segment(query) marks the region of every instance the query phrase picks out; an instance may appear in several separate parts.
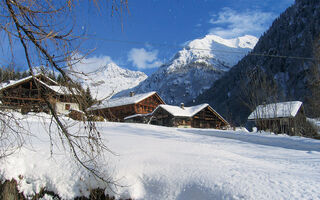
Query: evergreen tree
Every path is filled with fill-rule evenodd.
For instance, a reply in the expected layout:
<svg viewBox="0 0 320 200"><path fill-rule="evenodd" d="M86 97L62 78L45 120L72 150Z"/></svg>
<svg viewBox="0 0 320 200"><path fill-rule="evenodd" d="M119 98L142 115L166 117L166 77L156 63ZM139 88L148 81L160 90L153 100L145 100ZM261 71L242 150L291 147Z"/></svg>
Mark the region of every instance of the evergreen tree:
<svg viewBox="0 0 320 200"><path fill-rule="evenodd" d="M319 118L320 116L320 100L319 102L320 96L320 38L314 48L314 60L309 70L307 78L307 89L309 90L309 94L306 98L306 111L308 116L314 118Z"/></svg>
<svg viewBox="0 0 320 200"><path fill-rule="evenodd" d="M57 81L58 83L63 85L65 81L62 75L60 73L57 77Z"/></svg>
<svg viewBox="0 0 320 200"><path fill-rule="evenodd" d="M94 101L92 97L91 92L89 87L87 87L85 93L85 101L86 99L85 105L85 109L91 107L93 105Z"/></svg>
<svg viewBox="0 0 320 200"><path fill-rule="evenodd" d="M26 77L30 75L26 72L28 71L24 71L21 75L21 78L25 78Z"/></svg>

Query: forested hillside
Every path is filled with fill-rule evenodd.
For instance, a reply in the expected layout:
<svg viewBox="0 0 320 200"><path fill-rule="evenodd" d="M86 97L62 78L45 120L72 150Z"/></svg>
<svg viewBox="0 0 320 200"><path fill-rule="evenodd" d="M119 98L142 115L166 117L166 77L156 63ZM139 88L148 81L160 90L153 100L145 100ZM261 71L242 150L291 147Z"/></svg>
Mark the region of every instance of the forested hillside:
<svg viewBox="0 0 320 200"><path fill-rule="evenodd" d="M207 102L211 105L220 113L235 124L245 124L248 116L252 110L259 104L290 100L299 100L303 101L307 116L312 117L319 117L319 109L319 62L320 4L318 0L296 0L295 4L290 7L275 20L269 30L264 33L251 53L245 57L227 73L220 79L214 83L212 87L197 98L195 104Z"/></svg>

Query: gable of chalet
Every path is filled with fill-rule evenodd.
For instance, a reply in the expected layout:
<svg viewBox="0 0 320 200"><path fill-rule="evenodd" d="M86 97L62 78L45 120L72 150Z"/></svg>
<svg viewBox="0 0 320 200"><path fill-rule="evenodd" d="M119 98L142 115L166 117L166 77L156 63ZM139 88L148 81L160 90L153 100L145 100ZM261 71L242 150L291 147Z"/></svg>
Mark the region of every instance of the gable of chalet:
<svg viewBox="0 0 320 200"><path fill-rule="evenodd" d="M17 80L10 80L6 82L1 83L0 86L0 92L7 89L17 86L24 83L28 82L34 78L38 81L39 81L48 85L57 86L58 86L58 83L50 78L41 74L37 74L33 76L28 76L24 78Z"/></svg>
<svg viewBox="0 0 320 200"><path fill-rule="evenodd" d="M91 111L103 109L118 107L124 106L141 103L147 99L152 96L155 96L159 102L159 104L165 104L165 103L162 99L157 93L153 91L153 92L144 93L140 94L136 94L132 96L123 97L113 98L106 100L99 104L94 105L87 110ZM146 102L145 102L146 104L148 103Z"/></svg>
<svg viewBox="0 0 320 200"><path fill-rule="evenodd" d="M72 95L76 93L76 91L71 92L70 89L64 86L59 85L57 82L46 76L40 73L33 76L29 76L18 80L11 80L0 84L0 92L2 92L11 88L13 88L28 82L33 81L37 81L40 85L38 86L42 86L54 93L55 93L58 95Z"/></svg>
<svg viewBox="0 0 320 200"><path fill-rule="evenodd" d="M106 100L99 104L94 105L87 110L91 112L96 115L102 116L106 119L110 121L123 121L126 117L137 114L145 114L150 113L159 105L164 103L161 97L155 92L150 92L146 93L133 95L131 92L130 96L124 97L113 98Z"/></svg>
<svg viewBox="0 0 320 200"><path fill-rule="evenodd" d="M248 120L264 119L268 119L287 118L294 118L302 107L302 102L300 101L290 101L286 102L282 102L269 104L264 105L260 105L249 115Z"/></svg>
<svg viewBox="0 0 320 200"><path fill-rule="evenodd" d="M0 84L0 96L3 108L12 108L17 109L19 108L30 111L30 110L37 111L43 111L48 110L45 101L44 103L43 95L48 95L50 96L45 96L54 107L58 114L66 114L70 109L79 110L79 104L74 101L74 94L77 95L78 94L74 89L72 92L66 87L60 85L55 81L48 77L40 73L33 76L29 76L18 80L13 80L5 82Z"/></svg>
<svg viewBox="0 0 320 200"><path fill-rule="evenodd" d="M207 109L214 115L219 119L226 125L229 125L229 123L218 113L208 104L204 103L206 104L202 104L194 106L188 107L180 106L164 105L160 105L153 111L153 115L160 110L164 110L174 117L177 118L192 118L198 114L206 109Z"/></svg>

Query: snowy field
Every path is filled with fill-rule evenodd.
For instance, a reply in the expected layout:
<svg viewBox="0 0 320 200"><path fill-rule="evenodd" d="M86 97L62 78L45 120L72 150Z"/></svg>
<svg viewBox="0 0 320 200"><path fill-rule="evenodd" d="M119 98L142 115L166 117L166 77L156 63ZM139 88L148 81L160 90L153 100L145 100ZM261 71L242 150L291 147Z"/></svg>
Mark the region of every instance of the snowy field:
<svg viewBox="0 0 320 200"><path fill-rule="evenodd" d="M100 160L101 170L105 172L106 177L112 176L119 186L113 186L117 197L130 197L136 199L178 199L182 200L191 199L320 199L320 141L306 138L257 133L249 133L238 131L228 131L197 129L185 129L171 128L140 124L113 123L101 122L96 125L105 139L106 145L118 155L106 154L104 160ZM30 139L23 148L7 158L0 161L0 177L7 179L14 179L18 180L20 190L27 195L32 195L43 187L58 194L65 199L70 199L80 195L88 195L88 190L103 185L84 170L75 165L69 155L61 148L54 147L53 157L50 153L50 146L48 132L50 121L33 116L20 120L24 126L32 131L35 136ZM82 125L76 124L74 130L78 129ZM51 199L48 195L44 199Z"/></svg>

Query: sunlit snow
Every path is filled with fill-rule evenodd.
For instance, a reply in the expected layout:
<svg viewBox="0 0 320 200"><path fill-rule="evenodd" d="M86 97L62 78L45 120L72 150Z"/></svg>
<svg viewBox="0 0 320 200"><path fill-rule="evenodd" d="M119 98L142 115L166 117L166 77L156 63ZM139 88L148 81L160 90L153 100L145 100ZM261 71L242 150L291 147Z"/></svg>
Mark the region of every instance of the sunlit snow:
<svg viewBox="0 0 320 200"><path fill-rule="evenodd" d="M140 124L100 122L97 125L108 147L118 155L106 153L105 158L100 160L101 168L107 178L110 174L122 187L113 186L117 197L130 197L136 199L267 199L320 199L320 141L306 138L275 135L268 133L249 133L245 131L225 131L210 129L182 129ZM49 137L47 131L51 120L30 116L20 122L36 136L29 139L25 146L6 159L1 160L0 174L7 179L15 178L18 182L20 190L29 195L39 191L43 187L56 193L65 199L70 199L80 195L88 195L88 190L102 185L85 171L76 165L65 150L54 147L53 157L50 156L50 150ZM71 130L81 131L81 125L76 124ZM109 189L105 192L112 193Z"/></svg>

